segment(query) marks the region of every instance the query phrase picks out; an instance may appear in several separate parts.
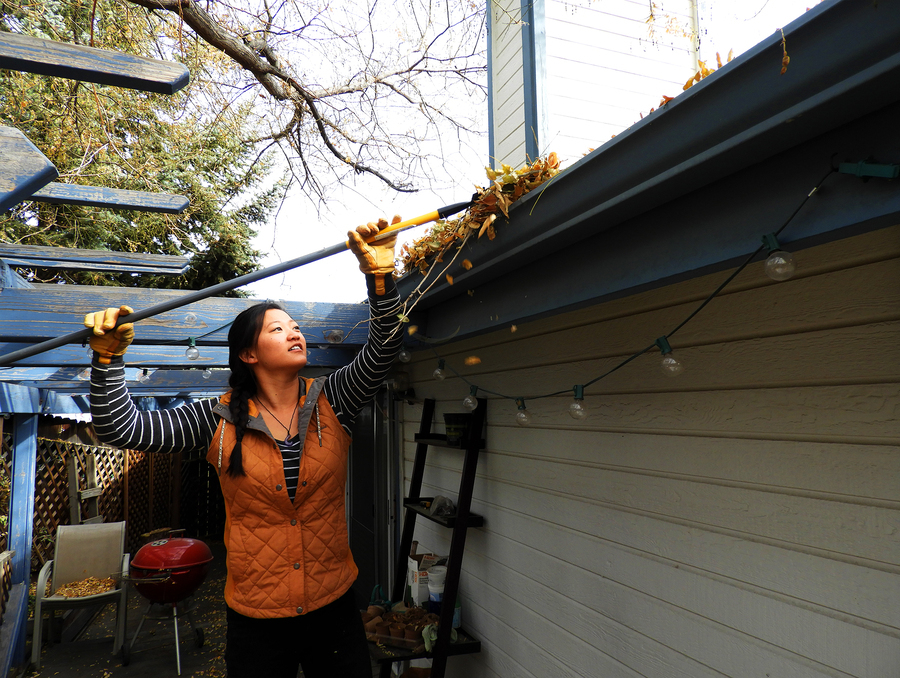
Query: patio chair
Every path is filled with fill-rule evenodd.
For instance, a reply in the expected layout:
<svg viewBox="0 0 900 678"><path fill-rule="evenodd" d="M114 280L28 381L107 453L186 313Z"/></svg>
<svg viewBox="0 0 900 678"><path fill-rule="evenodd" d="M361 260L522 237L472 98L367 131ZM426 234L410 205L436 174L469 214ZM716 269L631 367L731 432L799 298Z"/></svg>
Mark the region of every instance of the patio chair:
<svg viewBox="0 0 900 678"><path fill-rule="evenodd" d="M51 624L48 636L52 644L52 620L57 609L81 608L109 603L116 604L116 627L113 650L114 655L122 649L125 638L127 603L127 579L129 567L129 555L124 552L125 522L72 525L60 525L57 529L54 559L44 565L39 574L36 591L32 648L32 665L39 670L42 639L43 614L49 611ZM116 588L108 592L80 597L65 597L56 593L60 587L70 583L81 581L89 577L104 579L110 577L116 578ZM45 596L46 585L52 574L51 595Z"/></svg>

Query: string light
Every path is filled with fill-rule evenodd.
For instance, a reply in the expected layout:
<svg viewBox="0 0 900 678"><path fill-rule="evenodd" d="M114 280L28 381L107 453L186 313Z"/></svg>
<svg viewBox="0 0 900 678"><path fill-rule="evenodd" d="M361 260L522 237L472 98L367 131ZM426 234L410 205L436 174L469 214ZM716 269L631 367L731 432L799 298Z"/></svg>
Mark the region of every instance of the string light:
<svg viewBox="0 0 900 678"><path fill-rule="evenodd" d="M444 359L439 359L438 366L433 373L433 378L439 381L443 381L446 375L443 370L445 366L445 362Z"/></svg>
<svg viewBox="0 0 900 678"><path fill-rule="evenodd" d="M409 363L412 358L411 352L404 346L398 354L398 360L402 363Z"/></svg>
<svg viewBox="0 0 900 678"><path fill-rule="evenodd" d="M583 395L584 385L577 385L573 387L574 395L574 400L569 406L568 410L571 417L577 420L584 419L588 414L583 402L584 394Z"/></svg>
<svg viewBox="0 0 900 678"><path fill-rule="evenodd" d="M138 382L145 384L150 381L149 369L144 368L141 373L138 377Z"/></svg>
<svg viewBox="0 0 900 678"><path fill-rule="evenodd" d="M672 355L672 350L666 336L657 339L655 343L659 347L663 357L661 363L661 367L664 374L671 377L677 376L682 373L684 368L682 364L677 358Z"/></svg>
<svg viewBox="0 0 900 678"><path fill-rule="evenodd" d="M204 370L202 374L202 378L207 380L211 378L212 374L212 370L208 368Z"/></svg>
<svg viewBox="0 0 900 678"><path fill-rule="evenodd" d="M478 390L478 386L472 385L470 388L470 392L463 400L462 404L465 409L470 411L474 411L477 407L478 403L476 398Z"/></svg>
<svg viewBox="0 0 900 678"><path fill-rule="evenodd" d="M775 233L770 233L763 236L762 241L768 252L768 256L765 263L764 268L766 275L773 280L778 281L782 281L790 279L794 275L796 268L792 254L781 249L777 239Z"/></svg>
<svg viewBox="0 0 900 678"><path fill-rule="evenodd" d="M516 402L518 409L516 416L516 423L520 426L527 426L531 424L531 417L526 408L524 398L517 398Z"/></svg>
<svg viewBox="0 0 900 678"><path fill-rule="evenodd" d="M184 318L184 324L187 326L192 326L196 324L197 318L196 314L192 312L188 312Z"/></svg>
<svg viewBox="0 0 900 678"><path fill-rule="evenodd" d="M197 348L195 344L196 342L195 338L191 337L189 339L189 346L185 352L185 356L190 360L196 360L200 357L200 352Z"/></svg>

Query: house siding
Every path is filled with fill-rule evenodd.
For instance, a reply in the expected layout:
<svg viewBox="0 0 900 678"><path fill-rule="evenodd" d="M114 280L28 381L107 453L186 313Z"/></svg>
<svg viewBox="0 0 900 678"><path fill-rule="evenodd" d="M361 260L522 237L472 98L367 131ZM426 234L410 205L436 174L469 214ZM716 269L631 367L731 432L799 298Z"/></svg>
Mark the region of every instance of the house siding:
<svg viewBox="0 0 900 678"><path fill-rule="evenodd" d="M490 35L492 80L494 89L492 93L494 146L491 161L493 165L499 167L502 162L518 166L525 161L525 108L522 48L522 32L520 0L492 0L488 5L492 27Z"/></svg>
<svg viewBox="0 0 900 678"><path fill-rule="evenodd" d="M686 370L674 380L662 375L656 350L585 389L589 417L578 422L567 415L571 394L525 401L534 423L526 429L515 425L516 403L481 392L488 400L487 448L479 463L472 510L485 516L485 527L469 531L461 581L463 625L483 641L482 653L448 661L448 676L557 676L693 678L710 676L877 677L900 674L900 225L797 252L798 275L784 283L772 283L754 263L669 341ZM518 397L561 390L598 376L678 324L725 278L719 273L437 348L447 365L483 389ZM469 386L459 378L431 379L437 359L422 350L408 367L417 396L438 399L438 413L458 411ZM451 450L431 451L422 493L455 497L463 459ZM405 481L410 474L421 405L403 404ZM415 534L421 549L447 553L450 534L434 524L419 520ZM462 359L475 354L482 362L465 368Z"/></svg>

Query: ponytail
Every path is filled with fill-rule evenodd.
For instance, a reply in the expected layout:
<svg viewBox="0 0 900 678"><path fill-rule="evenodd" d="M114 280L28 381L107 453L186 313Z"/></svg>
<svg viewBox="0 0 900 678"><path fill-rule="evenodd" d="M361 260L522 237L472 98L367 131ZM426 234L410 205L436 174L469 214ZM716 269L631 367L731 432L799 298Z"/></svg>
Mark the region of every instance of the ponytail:
<svg viewBox="0 0 900 678"><path fill-rule="evenodd" d="M245 475L242 460L242 440L247 426L250 420L249 409L249 399L256 395L256 384L252 370L240 357L244 350L254 346L261 330L265 312L273 309L284 310L282 306L273 302L264 302L250 307L239 314L234 320L228 333L230 378L229 383L232 390L229 410L236 433L235 444L231 452L229 465L227 471L228 475L236 477Z"/></svg>

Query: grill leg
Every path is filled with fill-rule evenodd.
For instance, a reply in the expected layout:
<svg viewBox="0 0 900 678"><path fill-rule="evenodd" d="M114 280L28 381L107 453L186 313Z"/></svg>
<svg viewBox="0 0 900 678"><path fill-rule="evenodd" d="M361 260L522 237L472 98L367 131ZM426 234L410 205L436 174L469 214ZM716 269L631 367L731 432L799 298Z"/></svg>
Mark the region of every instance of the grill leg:
<svg viewBox="0 0 900 678"><path fill-rule="evenodd" d="M142 617L136 630L131 640L129 648L132 648L140 632L145 620L146 620L152 608L152 603L151 603Z"/></svg>
<svg viewBox="0 0 900 678"><path fill-rule="evenodd" d="M177 604L173 603L172 607L173 611L173 615L175 638L177 669L177 675L181 676L180 659L180 650L178 628L178 617Z"/></svg>

